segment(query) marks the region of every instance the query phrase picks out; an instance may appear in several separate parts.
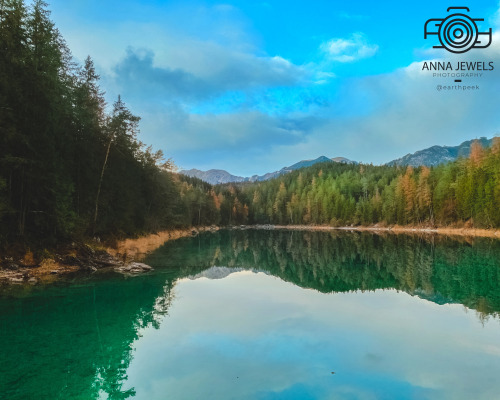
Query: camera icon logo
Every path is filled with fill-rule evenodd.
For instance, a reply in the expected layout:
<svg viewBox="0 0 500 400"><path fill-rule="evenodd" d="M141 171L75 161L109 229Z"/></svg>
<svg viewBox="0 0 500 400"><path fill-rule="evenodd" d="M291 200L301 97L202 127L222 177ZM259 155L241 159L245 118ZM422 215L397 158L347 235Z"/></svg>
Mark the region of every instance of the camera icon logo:
<svg viewBox="0 0 500 400"><path fill-rule="evenodd" d="M424 28L424 40L430 35L438 35L441 46L433 46L433 48L444 48L450 52L459 54L464 53L473 48L485 48L489 47L492 41L492 29L486 32L478 32L477 22L485 20L478 18L472 18L465 14L460 12L456 12L449 15L445 18L440 19L432 18L426 21ZM457 10L465 10L470 13L469 7L451 7L446 11Z"/></svg>

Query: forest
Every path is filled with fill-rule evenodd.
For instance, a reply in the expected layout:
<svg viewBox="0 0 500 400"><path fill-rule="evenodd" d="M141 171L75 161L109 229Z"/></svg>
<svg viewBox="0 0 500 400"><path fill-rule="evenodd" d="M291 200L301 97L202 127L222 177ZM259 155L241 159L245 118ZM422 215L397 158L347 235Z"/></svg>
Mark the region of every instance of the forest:
<svg viewBox="0 0 500 400"><path fill-rule="evenodd" d="M226 197L233 207L230 190L220 188L217 193L208 185L200 181L172 173L173 166L172 160L165 160L161 151L155 151L138 140L140 118L131 111L120 96L112 106L106 104L93 61L89 56L81 66L74 59L59 32L52 22L45 2L38 0L28 6L20 0L1 0L0 8L0 243L24 242L42 246L76 238L107 236L127 236L169 228L203 224L208 225L221 222L216 205L223 211Z"/></svg>
<svg viewBox="0 0 500 400"><path fill-rule="evenodd" d="M289 174L274 180L242 187L242 202L248 202L250 223L294 224L322 224L334 226L381 224L385 225L446 226L496 228L500 226L500 138L495 137L491 148L483 148L479 142L472 143L470 157L430 168L423 166L418 168L408 167L341 164L332 162L319 164Z"/></svg>
<svg viewBox="0 0 500 400"><path fill-rule="evenodd" d="M265 182L214 186L176 173L174 162L139 140L139 118L119 95L112 105L107 104L94 64L90 56L80 65L74 58L51 19L47 4L41 0L29 5L20 0L0 0L0 243L27 243L37 247L50 246L62 241L98 237L126 237L177 227L217 224L223 226L238 224L324 224L333 226L380 224L419 225L467 225L487 228L500 227L500 139L496 138L491 148L483 149L477 142L472 148L470 157L433 168L421 168L330 163L318 164Z"/></svg>

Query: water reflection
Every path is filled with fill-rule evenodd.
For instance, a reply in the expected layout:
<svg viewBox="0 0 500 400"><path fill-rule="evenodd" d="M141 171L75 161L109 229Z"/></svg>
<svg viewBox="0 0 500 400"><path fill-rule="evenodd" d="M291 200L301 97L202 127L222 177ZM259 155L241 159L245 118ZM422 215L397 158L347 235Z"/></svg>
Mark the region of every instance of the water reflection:
<svg viewBox="0 0 500 400"><path fill-rule="evenodd" d="M500 308L500 241L487 239L458 240L440 236L376 235L370 233L273 231L226 231L168 243L148 258L147 262L153 265L179 268L184 276L194 268L206 269L215 265L264 271L301 287L315 289L324 293L395 288L439 304L459 303L477 311L482 319L498 315Z"/></svg>
<svg viewBox="0 0 500 400"><path fill-rule="evenodd" d="M3 290L0 300L0 392L9 399L165 398L165 392L175 399L208 398L323 398L333 390L339 398L443 398L455 379L464 379L462 386L480 398L489 398L477 387L499 369L498 320L487 322L500 312L500 244L490 240L459 241L447 239L337 232L225 231L169 242L145 260L156 268L153 274L132 278L106 274L43 288ZM464 313L461 304L476 311L485 327ZM206 393L203 397L194 391L197 386ZM231 390L240 395L230 397Z"/></svg>
<svg viewBox="0 0 500 400"><path fill-rule="evenodd" d="M122 388L128 366L132 357L131 345L139 336L139 329L147 326L158 327L160 318L168 309L173 281L159 275L129 279L113 276L87 282L79 282L31 290L27 293L7 293L0 301L1 328L0 333L0 352L2 359L0 366L0 393L7 399L92 399L104 394L111 399L127 399L135 394L134 389L126 390Z"/></svg>
<svg viewBox="0 0 500 400"><path fill-rule="evenodd" d="M181 280L175 289L176 298L160 330L144 329L142 338L135 345L134 359L128 371L128 387L134 387L138 399L317 399L493 399L500 388L497 376L500 366L500 344L497 323L478 324L473 315L465 315L460 305L441 306L395 290L369 292L325 294L311 290L305 290L263 273L236 272L223 279Z"/></svg>

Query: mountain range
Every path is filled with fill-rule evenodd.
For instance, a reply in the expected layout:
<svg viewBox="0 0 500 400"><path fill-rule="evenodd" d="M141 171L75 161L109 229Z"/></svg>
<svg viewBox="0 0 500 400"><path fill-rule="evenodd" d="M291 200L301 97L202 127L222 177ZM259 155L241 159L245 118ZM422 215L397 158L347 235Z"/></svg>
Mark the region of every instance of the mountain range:
<svg viewBox="0 0 500 400"><path fill-rule="evenodd" d="M393 166L393 165L404 166L408 165L416 167L424 165L427 166L434 166L455 160L461 157L467 157L470 153L470 148L472 143L477 140L483 147L490 147L493 140L482 137L478 139L466 141L457 146L433 146L388 162L386 165ZM267 173L263 175L256 175L248 177L235 176L224 170L214 169L203 171L196 169L182 170L178 173L192 177L195 177L212 184L222 184L232 182L248 182L265 181L301 168L308 167L317 163L323 162L358 163L343 157L329 158L325 156L321 156L315 159L300 161L288 167L284 167L278 171Z"/></svg>
<svg viewBox="0 0 500 400"><path fill-rule="evenodd" d="M357 163L343 157L329 158L325 156L321 156L311 160L302 160L288 167L284 167L278 171L267 173L263 175L255 175L248 177L235 176L224 170L214 169L203 171L197 169L181 170L180 173L187 176L198 178L212 184L222 184L232 182L251 182L264 181L298 169L311 166L317 163L324 162Z"/></svg>
<svg viewBox="0 0 500 400"><path fill-rule="evenodd" d="M424 165L427 166L435 166L458 159L460 157L467 157L470 153L471 144L477 140L483 147L490 147L492 143L492 139L487 139L485 136L478 139L466 141L457 146L435 146L422 150L416 152L412 154L408 154L400 158L387 163L386 165L394 165L405 166L407 165L416 167Z"/></svg>

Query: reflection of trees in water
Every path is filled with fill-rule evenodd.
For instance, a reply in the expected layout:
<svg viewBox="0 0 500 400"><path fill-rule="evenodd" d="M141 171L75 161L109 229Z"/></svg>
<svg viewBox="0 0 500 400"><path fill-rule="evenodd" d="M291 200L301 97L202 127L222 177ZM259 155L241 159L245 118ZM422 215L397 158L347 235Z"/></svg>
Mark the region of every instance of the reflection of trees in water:
<svg viewBox="0 0 500 400"><path fill-rule="evenodd" d="M183 239L166 245L147 261L161 265L175 267L181 265L189 272L190 267L207 268L215 265L233 267L242 267L265 271L302 287L313 288L324 293L395 288L437 303L457 302L476 310L483 315L496 315L500 310L500 243L491 239L457 240L441 236L383 235L367 233L292 231L235 231L203 234L193 239Z"/></svg>
<svg viewBox="0 0 500 400"><path fill-rule="evenodd" d="M0 303L0 314L2 318L0 349L2 360L0 367L0 391L9 399L96 399L101 394L110 399L125 399L134 395L134 390L123 388L126 381L126 371L132 359L131 345L138 337L140 330L148 326L158 327L161 318L167 311L172 299L173 279L164 275L154 276L144 276L128 279L115 276L108 279L63 287L55 286L40 291L36 290L21 298L4 298Z"/></svg>
<svg viewBox="0 0 500 400"><path fill-rule="evenodd" d="M132 346L143 328L150 326L158 328L163 315L167 313L173 299L173 289L177 279L197 274L214 265L261 270L302 287L315 289L324 293L395 288L437 303L458 302L477 311L482 321L493 315L497 317L500 310L500 244L491 240L457 241L439 237L422 238L403 235L380 236L366 233L275 231L222 231L169 242L145 261L156 268L153 274L131 278L117 276L99 277L87 282L78 282L65 286L60 285L33 291L23 296L4 297L0 303L1 329L0 352L2 359L0 366L0 392L8 399L96 399L100 393L111 399L125 399L134 395L134 389L126 387L126 372L132 358Z"/></svg>

